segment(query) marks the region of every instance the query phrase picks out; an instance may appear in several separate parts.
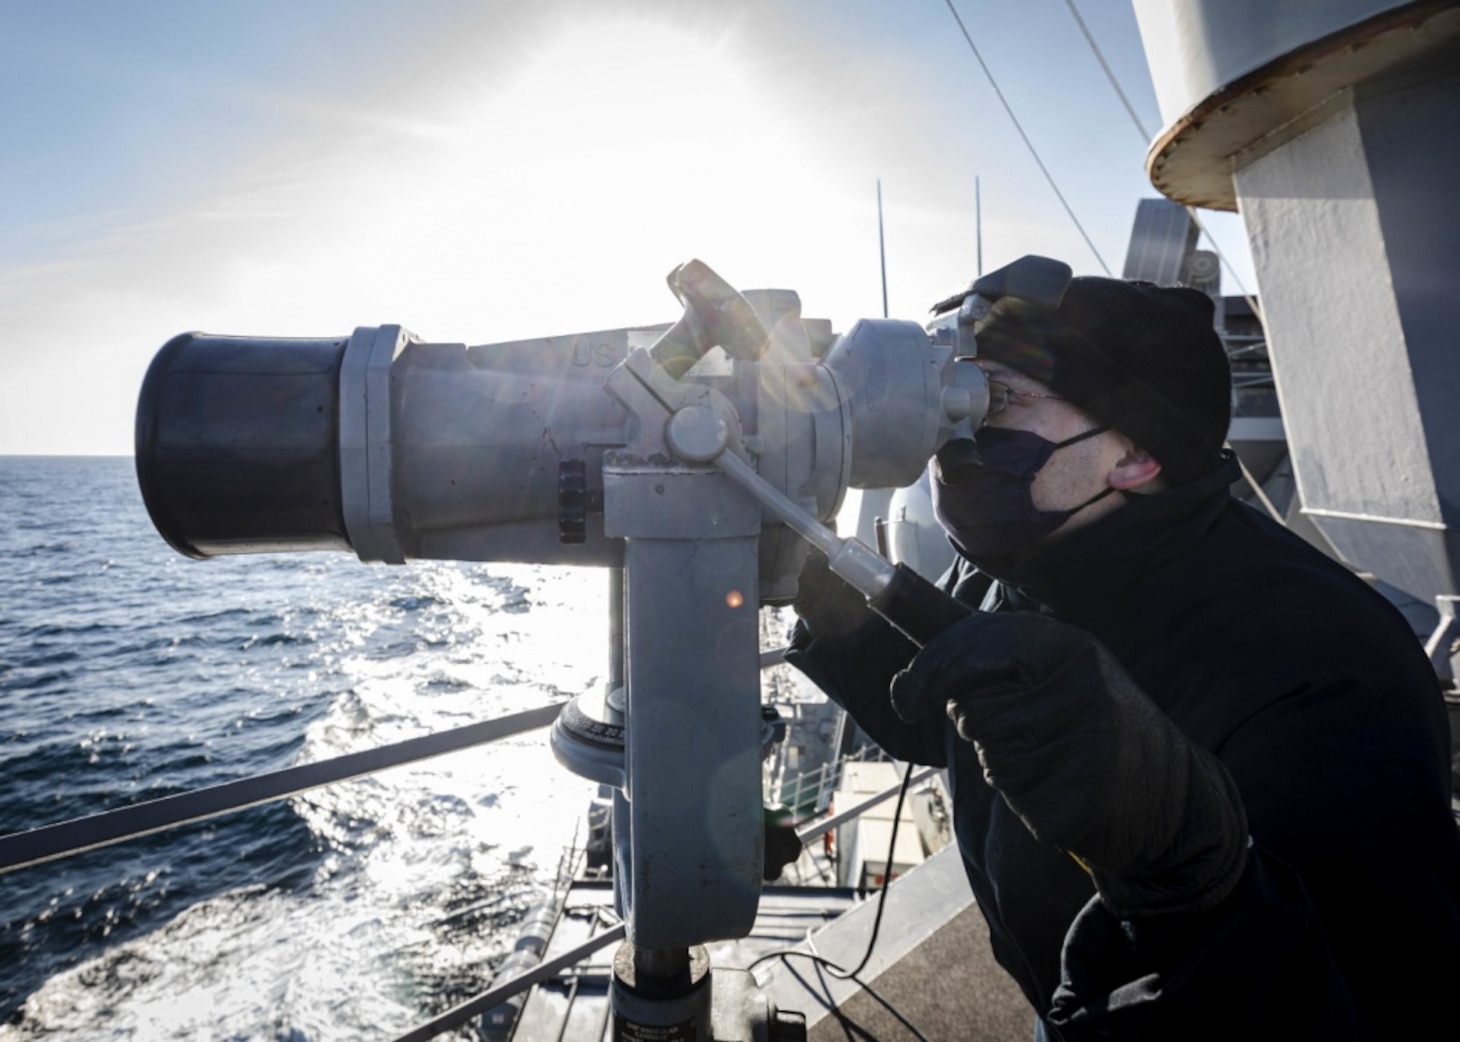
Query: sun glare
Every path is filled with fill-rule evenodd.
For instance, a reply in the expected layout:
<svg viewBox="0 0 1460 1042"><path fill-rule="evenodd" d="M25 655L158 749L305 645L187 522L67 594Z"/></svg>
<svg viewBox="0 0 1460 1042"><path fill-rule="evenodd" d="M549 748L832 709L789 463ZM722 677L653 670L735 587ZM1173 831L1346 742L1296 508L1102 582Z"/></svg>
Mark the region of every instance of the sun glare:
<svg viewBox="0 0 1460 1042"><path fill-rule="evenodd" d="M738 64L734 44L652 21L619 17L575 21L545 35L517 70L473 85L457 71L421 69L422 96L402 104L413 130L362 143L299 175L298 219L279 223L272 245L230 255L229 295L242 311L293 296L302 282L312 285L307 306L358 320L387 313L428 337L485 341L668 319L676 307L661 280L677 263L700 255L728 276L737 265L757 279L799 217L797 204L812 191L792 127L769 91Z"/></svg>
<svg viewBox="0 0 1460 1042"><path fill-rule="evenodd" d="M682 31L640 21L611 21L574 26L547 43L513 86L493 97L479 142L498 176L523 178L542 197L556 197L563 221L556 231L583 231L583 225L569 223L574 217L614 223L630 214L635 233L652 239L667 236L708 211L744 211L748 202L772 186L765 167L787 139L776 112L737 68L728 50Z"/></svg>

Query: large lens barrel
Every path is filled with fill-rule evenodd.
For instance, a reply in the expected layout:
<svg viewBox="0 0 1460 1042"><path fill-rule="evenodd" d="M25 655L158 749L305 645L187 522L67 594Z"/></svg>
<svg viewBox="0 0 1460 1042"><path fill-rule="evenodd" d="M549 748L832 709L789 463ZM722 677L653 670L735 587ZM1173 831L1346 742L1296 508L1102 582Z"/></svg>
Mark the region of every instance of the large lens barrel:
<svg viewBox="0 0 1460 1042"><path fill-rule="evenodd" d="M172 547L194 558L244 552L351 549L343 517L339 449L339 374L348 339L271 339L216 336L191 333L175 337L157 354L142 384L136 420L136 466L142 495L155 526Z"/></svg>
<svg viewBox="0 0 1460 1042"><path fill-rule="evenodd" d="M246 338L185 333L163 346L145 377L138 406L135 459L141 491L156 528L173 547L190 556L305 550L354 551L362 560L400 563L417 558L616 566L623 558L623 540L609 536L603 513L605 453L635 443L640 423L662 421L652 409L639 417L606 389L612 372L656 330L623 329L479 346L422 342L398 326L385 324L331 339ZM913 322L862 321L830 349L823 363L746 362L747 370L685 377L729 398L748 427L763 475L776 486L814 500L823 517L834 511L846 487L894 487L910 483L957 424L976 426L988 397L980 369L965 363L966 379L948 372L951 348L935 346ZM768 591L789 567L778 550L768 554L763 584ZM624 508L652 514L663 508L649 492Z"/></svg>

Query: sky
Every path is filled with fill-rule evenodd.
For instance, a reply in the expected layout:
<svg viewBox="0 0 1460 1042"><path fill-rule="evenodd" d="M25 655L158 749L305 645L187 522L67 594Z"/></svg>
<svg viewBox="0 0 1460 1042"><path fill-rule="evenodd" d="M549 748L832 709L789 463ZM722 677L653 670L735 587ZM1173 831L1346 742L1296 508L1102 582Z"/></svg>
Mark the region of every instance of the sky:
<svg viewBox="0 0 1460 1042"><path fill-rule="evenodd" d="M255 0L248 4L201 4L185 0L61 0L0 7L0 454L131 454L136 393L154 352L175 334L191 330L244 335L337 336L358 327L398 322L427 341L482 343L670 321L679 311L663 280L677 263L698 256L736 286L796 289L806 315L831 319L838 330L882 311L876 193L881 180L890 315L924 322L930 304L971 281L978 265L977 178L985 271L1030 252L1061 258L1085 275L1103 271L1039 171L942 0ZM1109 268L1119 276L1138 199L1155 195L1143 170L1146 146L1063 0L954 0L1008 102ZM1078 8L1150 135L1161 125L1133 14L1125 0L1079 0ZM1256 290L1238 218L1213 214L1208 224L1247 287Z"/></svg>

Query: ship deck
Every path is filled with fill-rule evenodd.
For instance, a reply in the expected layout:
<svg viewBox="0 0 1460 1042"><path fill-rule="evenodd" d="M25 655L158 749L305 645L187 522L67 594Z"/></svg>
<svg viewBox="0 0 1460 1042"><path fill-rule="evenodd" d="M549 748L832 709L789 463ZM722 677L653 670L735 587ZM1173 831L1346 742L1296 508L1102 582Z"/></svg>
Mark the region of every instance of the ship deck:
<svg viewBox="0 0 1460 1042"><path fill-rule="evenodd" d="M1011 979L992 961L984 921L975 906L955 848L948 847L894 882L889 890L877 941L868 963L855 982L836 978L818 963L795 954L760 962L754 974L777 1007L804 1013L811 1041L857 1038L897 1042L919 1038L968 1042L1024 1042L1033 1036L1033 1014ZM851 889L820 886L767 886L750 937L708 945L713 967L747 968L772 952L815 954L844 968L856 967L865 952L877 909L876 894L867 899ZM614 947L610 945L552 982L533 988L522 1010L512 1042L596 1041L610 1038L608 988ZM544 959L569 951L615 924L611 886L605 881L574 882Z"/></svg>

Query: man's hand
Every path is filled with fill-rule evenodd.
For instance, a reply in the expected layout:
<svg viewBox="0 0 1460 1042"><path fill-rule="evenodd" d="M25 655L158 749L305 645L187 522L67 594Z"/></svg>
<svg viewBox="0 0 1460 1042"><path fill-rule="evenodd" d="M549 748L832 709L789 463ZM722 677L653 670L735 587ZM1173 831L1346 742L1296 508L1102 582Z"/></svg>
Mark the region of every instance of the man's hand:
<svg viewBox="0 0 1460 1042"><path fill-rule="evenodd" d="M909 723L946 711L961 736L975 745L986 778L1038 839L1071 853L1090 866L1103 899L1123 918L1164 911L1196 911L1212 907L1234 888L1246 863L1246 820L1235 785L1216 757L1195 746L1140 690L1108 652L1086 632L1032 612L977 614L939 634L892 683L891 695L896 712Z"/></svg>
<svg viewBox="0 0 1460 1042"><path fill-rule="evenodd" d="M793 602L793 610L806 624L812 637L835 637L852 632L874 616L863 595L831 571L826 555L814 550L808 557L799 577L797 593Z"/></svg>

